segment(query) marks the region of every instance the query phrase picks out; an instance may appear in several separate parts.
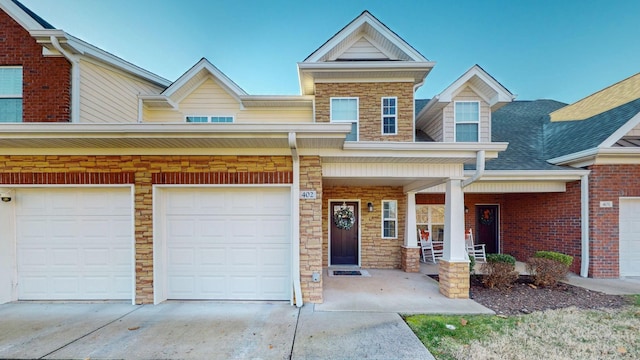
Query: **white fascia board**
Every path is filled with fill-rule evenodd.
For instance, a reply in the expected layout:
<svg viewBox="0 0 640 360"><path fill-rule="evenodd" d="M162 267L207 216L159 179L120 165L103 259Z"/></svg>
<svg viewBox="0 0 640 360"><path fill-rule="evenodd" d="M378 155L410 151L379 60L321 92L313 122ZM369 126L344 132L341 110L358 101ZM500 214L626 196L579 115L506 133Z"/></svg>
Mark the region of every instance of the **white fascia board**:
<svg viewBox="0 0 640 360"><path fill-rule="evenodd" d="M85 134L96 136L103 135L107 137L125 134L146 134L150 136L163 136L170 137L181 134L209 136L213 134L257 134L287 134L294 132L303 136L307 134L322 134L326 136L334 135L343 137L351 131L351 124L315 123L296 124L286 123L269 124L261 123L243 123L221 124L200 123L142 124L135 123L125 124L82 124L60 123L30 123L8 124L0 124L0 138L22 138L75 137Z"/></svg>
<svg viewBox="0 0 640 360"><path fill-rule="evenodd" d="M423 71L432 69L436 63L429 61L422 62L412 61L350 61L348 62L335 62L311 63L299 62L298 67L300 71L313 71L317 72L328 71L351 71L364 70L368 71L381 70L379 71L400 70L406 71L408 70Z"/></svg>
<svg viewBox="0 0 640 360"><path fill-rule="evenodd" d="M416 151L425 151L434 150L475 152L483 150L490 152L498 152L506 150L508 143L504 142L480 143L464 143L442 142L419 142L415 143L407 142L346 142L344 146L344 150L371 150L376 151L393 150Z"/></svg>
<svg viewBox="0 0 640 360"><path fill-rule="evenodd" d="M638 113L612 134L604 141L599 146L602 147L608 148L612 146L640 123L640 113Z"/></svg>
<svg viewBox="0 0 640 360"><path fill-rule="evenodd" d="M178 109L178 105L168 97L163 95L138 95L138 98L146 105L152 108L154 107L158 108L167 109ZM156 102L162 103L168 106L155 106L151 103L158 103Z"/></svg>
<svg viewBox="0 0 640 360"><path fill-rule="evenodd" d="M46 29L41 25L34 19L11 0L0 0L0 8L19 24L27 31L34 30L41 30Z"/></svg>
<svg viewBox="0 0 640 360"><path fill-rule="evenodd" d="M575 169L577 170L486 170L482 177L477 181L559 181L571 181L580 180L582 176L590 174L590 170L581 170ZM475 171L465 171L465 176L471 176Z"/></svg>
<svg viewBox="0 0 640 360"><path fill-rule="evenodd" d="M576 162L582 162L587 159L594 159L597 154L599 150L597 147L589 149L574 153L554 158L548 160L546 161L550 163L556 165L570 165Z"/></svg>
<svg viewBox="0 0 640 360"><path fill-rule="evenodd" d="M314 98L314 96L304 95L246 95L240 96L240 100L245 107L312 107Z"/></svg>
<svg viewBox="0 0 640 360"><path fill-rule="evenodd" d="M38 43L45 47L51 43L50 37L54 36L64 48L75 54L88 57L110 65L116 68L162 87L167 87L172 83L164 78L124 60L95 46L57 29L51 30L45 29L43 30L34 30L30 31L30 35L35 38Z"/></svg>

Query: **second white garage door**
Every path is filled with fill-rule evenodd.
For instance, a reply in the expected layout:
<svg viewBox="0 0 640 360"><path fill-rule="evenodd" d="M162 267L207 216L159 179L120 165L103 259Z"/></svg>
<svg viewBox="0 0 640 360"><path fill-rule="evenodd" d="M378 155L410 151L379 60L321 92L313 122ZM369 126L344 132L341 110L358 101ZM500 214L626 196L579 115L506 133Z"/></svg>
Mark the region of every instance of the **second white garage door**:
<svg viewBox="0 0 640 360"><path fill-rule="evenodd" d="M640 276L640 198L620 198L619 221L619 260L620 276Z"/></svg>
<svg viewBox="0 0 640 360"><path fill-rule="evenodd" d="M166 255L166 294L168 299L289 300L291 291L291 265L290 188L263 188L241 187L237 188L208 188L166 189L164 198Z"/></svg>

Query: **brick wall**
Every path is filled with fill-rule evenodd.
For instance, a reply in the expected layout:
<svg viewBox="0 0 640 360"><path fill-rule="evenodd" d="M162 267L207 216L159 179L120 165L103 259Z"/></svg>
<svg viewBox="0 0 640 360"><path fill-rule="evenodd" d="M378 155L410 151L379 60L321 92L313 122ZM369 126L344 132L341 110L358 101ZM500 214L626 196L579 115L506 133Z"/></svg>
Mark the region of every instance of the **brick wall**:
<svg viewBox="0 0 640 360"><path fill-rule="evenodd" d="M322 289L323 283L322 276L320 282L316 283L312 282L312 276L313 272L323 273L323 262L322 258L323 248L323 235L322 216L323 210L322 206L324 195L322 184L322 171L320 158L316 156L305 156L300 158L300 190L316 190L316 199L312 200L300 200L300 260L301 282L303 297L304 302L320 303L323 302Z"/></svg>
<svg viewBox="0 0 640 360"><path fill-rule="evenodd" d="M414 137L413 118L413 86L411 82L401 83L316 83L316 93L315 97L316 117L316 122L330 122L330 97L359 97L359 141L393 141L412 142ZM398 130L397 135L382 135L381 97L397 96L398 119L397 117Z"/></svg>
<svg viewBox="0 0 640 360"><path fill-rule="evenodd" d="M591 241L589 271L590 276L604 278L614 278L619 277L619 197L640 197L640 184L638 180L640 176L640 165L596 165L590 167L591 173L589 177L590 197L590 237ZM600 208L600 201L613 201L613 208Z"/></svg>
<svg viewBox="0 0 640 360"><path fill-rule="evenodd" d="M16 66L21 65L23 69L23 122L70 122L71 65L64 57L42 57L42 46L38 45L29 33L4 12L0 11L0 62L0 66Z"/></svg>
<svg viewBox="0 0 640 360"><path fill-rule="evenodd" d="M469 212L465 214L465 228L472 228L475 232L475 204L494 204L499 205L499 235L501 252L512 255L519 261L525 261L537 251L542 250L556 251L570 255L575 258L570 271L578 273L580 271L581 251L580 181L567 183L567 191L562 193L527 193L505 194L465 194L465 205L469 208ZM416 204L444 204L444 194L416 194Z"/></svg>
<svg viewBox="0 0 640 360"><path fill-rule="evenodd" d="M361 266L367 268L392 269L401 268L401 251L404 240L406 205L406 198L401 187L325 187L323 193L324 198L322 211L323 221L323 266L328 266L328 255L329 233L328 226L330 219L328 219L328 199L335 200L360 200L361 204L360 214L361 218L360 230L361 252ZM398 237L394 239L382 239L382 204L382 200L397 200L398 208ZM372 213L367 210L367 202L372 202L375 209Z"/></svg>
<svg viewBox="0 0 640 360"><path fill-rule="evenodd" d="M79 185L92 184L122 184L131 183L135 185L134 195L135 233L136 303L153 303L153 209L152 184L272 184L291 183L292 175L292 162L290 157L282 156L71 156L52 156L0 156L0 184L75 184ZM316 240L315 249L317 260L310 269L321 269L320 260L321 245L320 240ZM318 164L315 172L307 171L311 176L318 177L320 173ZM307 241L307 248L313 247L312 241ZM316 225L315 233L319 233L320 226Z"/></svg>

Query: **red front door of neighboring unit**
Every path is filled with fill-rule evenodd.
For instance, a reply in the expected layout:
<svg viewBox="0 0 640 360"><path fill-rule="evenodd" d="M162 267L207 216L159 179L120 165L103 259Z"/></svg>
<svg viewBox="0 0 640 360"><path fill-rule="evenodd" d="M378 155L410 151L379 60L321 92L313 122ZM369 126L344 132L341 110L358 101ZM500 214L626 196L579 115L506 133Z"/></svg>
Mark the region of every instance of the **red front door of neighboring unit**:
<svg viewBox="0 0 640 360"><path fill-rule="evenodd" d="M486 253L499 253L499 230L498 226L499 222L499 209L498 205L476 205L476 234L474 240L476 244L485 244Z"/></svg>
<svg viewBox="0 0 640 360"><path fill-rule="evenodd" d="M331 224L331 244L330 265L358 265L358 222L359 218L358 213L358 202L330 202L331 216L329 220ZM333 215L343 207L344 204L353 212L355 221L350 229L342 229L337 226L335 221Z"/></svg>

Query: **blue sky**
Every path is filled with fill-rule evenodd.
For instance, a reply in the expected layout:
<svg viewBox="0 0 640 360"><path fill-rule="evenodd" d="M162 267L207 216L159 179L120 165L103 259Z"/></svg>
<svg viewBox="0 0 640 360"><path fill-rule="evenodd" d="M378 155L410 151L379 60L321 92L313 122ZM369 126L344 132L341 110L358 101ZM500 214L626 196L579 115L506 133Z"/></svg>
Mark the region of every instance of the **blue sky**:
<svg viewBox="0 0 640 360"><path fill-rule="evenodd" d="M330 0L326 1L232 0L20 0L28 7L56 27L172 81L177 78L204 56L250 94L300 94L296 65L363 11L368 10L426 57L437 64L417 94L417 98L430 98L444 89L474 64L479 64L521 100L548 98L570 103L632 75L640 71L640 0L489 1L382 1Z"/></svg>

